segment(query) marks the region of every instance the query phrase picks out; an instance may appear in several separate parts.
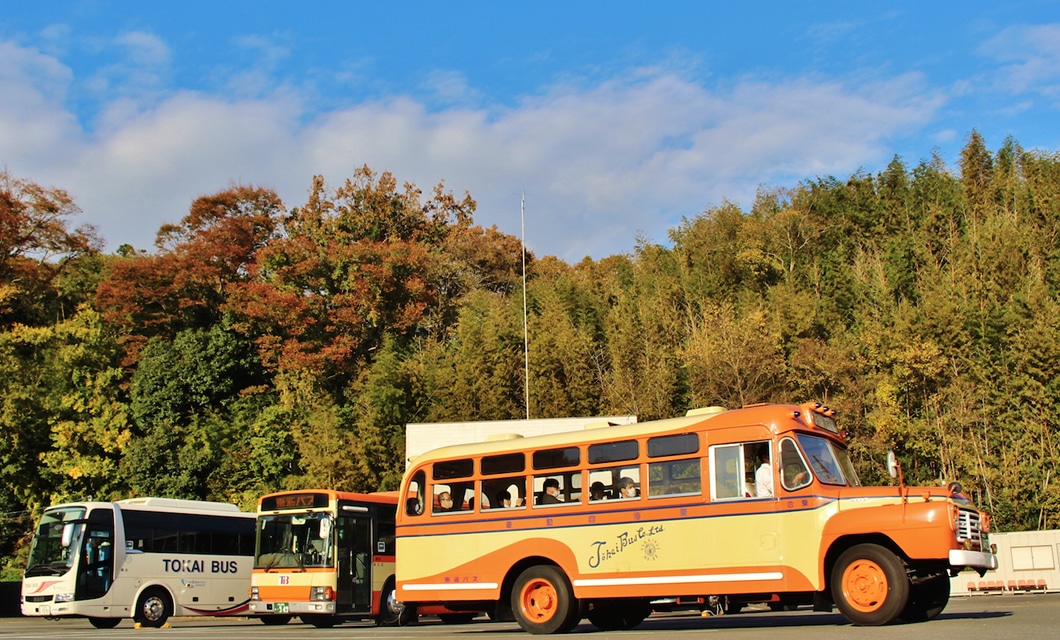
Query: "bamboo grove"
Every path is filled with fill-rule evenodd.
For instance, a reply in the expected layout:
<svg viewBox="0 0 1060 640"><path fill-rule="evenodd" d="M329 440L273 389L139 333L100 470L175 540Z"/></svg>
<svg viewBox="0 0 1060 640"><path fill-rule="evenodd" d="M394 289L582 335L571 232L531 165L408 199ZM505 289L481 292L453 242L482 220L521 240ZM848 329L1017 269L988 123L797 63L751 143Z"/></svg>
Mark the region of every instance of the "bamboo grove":
<svg viewBox="0 0 1060 640"><path fill-rule="evenodd" d="M314 177L305 203L289 208L269 189L241 185L195 200L180 223L162 226L151 252L127 246L107 255L92 228L74 227L78 206L65 191L0 172L0 552L7 577L17 577L33 519L43 506L60 501L152 495L233 501L249 509L264 491L313 486L360 490L396 488L403 468L403 426L410 422L516 419L524 416L522 249L518 238L474 224L475 202L437 187L428 194L365 166L336 187ZM897 158L879 172L811 179L791 187L760 191L750 211L725 202L673 227L665 244L638 239L634 253L572 263L527 254L530 413L533 418L634 413L642 420L672 416L697 406L819 400L837 409L864 482L885 483L885 451L896 450L910 482L960 481L993 516L999 531L1060 527L1060 299L1060 154L1025 150L1011 138L993 152L973 130L954 168L933 156L911 168Z"/></svg>

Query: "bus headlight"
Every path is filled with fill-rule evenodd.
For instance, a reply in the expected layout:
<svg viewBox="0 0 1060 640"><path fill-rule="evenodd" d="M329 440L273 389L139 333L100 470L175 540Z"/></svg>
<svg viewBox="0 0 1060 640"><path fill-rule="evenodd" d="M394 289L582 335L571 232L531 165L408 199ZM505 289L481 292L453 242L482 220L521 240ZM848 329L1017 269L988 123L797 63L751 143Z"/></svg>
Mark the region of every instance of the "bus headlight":
<svg viewBox="0 0 1060 640"><path fill-rule="evenodd" d="M315 586L311 588L310 600L315 601L330 601L334 599L334 590L330 587Z"/></svg>
<svg viewBox="0 0 1060 640"><path fill-rule="evenodd" d="M252 586L250 589L250 599L256 601L260 601L259 586Z"/></svg>
<svg viewBox="0 0 1060 640"><path fill-rule="evenodd" d="M64 602L70 602L74 601L74 594L70 593L62 593L54 595L53 601L57 603Z"/></svg>

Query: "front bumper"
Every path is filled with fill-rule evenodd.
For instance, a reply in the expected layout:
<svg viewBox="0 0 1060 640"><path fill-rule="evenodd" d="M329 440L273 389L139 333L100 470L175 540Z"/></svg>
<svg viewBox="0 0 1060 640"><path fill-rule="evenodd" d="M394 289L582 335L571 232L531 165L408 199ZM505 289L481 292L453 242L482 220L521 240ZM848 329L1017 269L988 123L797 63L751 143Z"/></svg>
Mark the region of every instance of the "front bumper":
<svg viewBox="0 0 1060 640"><path fill-rule="evenodd" d="M249 608L254 615L290 615L313 614L329 614L334 615L336 611L335 603L331 601L297 602L282 603L269 601L250 601Z"/></svg>
<svg viewBox="0 0 1060 640"><path fill-rule="evenodd" d="M967 567L979 569L994 570L998 568L998 562L997 557L994 553L954 549L949 551L949 563L951 567L958 568L962 568Z"/></svg>

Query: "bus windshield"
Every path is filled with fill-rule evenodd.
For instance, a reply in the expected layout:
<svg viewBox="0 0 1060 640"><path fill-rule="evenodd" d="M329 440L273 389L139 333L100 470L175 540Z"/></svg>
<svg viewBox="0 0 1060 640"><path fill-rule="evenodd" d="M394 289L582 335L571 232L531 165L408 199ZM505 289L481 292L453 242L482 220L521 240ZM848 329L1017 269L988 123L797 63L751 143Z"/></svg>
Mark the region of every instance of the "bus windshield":
<svg viewBox="0 0 1060 640"><path fill-rule="evenodd" d="M262 568L266 570L317 567L334 567L334 559L332 535L332 515L324 513L306 513L302 514L265 515L260 517L258 523L257 555L255 559L255 568Z"/></svg>
<svg viewBox="0 0 1060 640"><path fill-rule="evenodd" d="M814 474L823 484L861 486L849 457L847 450L836 445L828 439L799 433L797 437L801 447L806 455Z"/></svg>
<svg viewBox="0 0 1060 640"><path fill-rule="evenodd" d="M26 576L62 575L69 571L76 556L84 526L84 519L86 510L83 506L45 510L32 541ZM64 540L64 530L68 525L70 528Z"/></svg>

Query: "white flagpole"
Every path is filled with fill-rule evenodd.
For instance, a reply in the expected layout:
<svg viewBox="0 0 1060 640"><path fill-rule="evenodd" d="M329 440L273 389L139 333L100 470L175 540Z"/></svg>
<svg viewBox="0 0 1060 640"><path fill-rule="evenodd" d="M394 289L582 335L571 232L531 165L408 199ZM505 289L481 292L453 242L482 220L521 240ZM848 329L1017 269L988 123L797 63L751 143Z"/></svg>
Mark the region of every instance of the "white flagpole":
<svg viewBox="0 0 1060 640"><path fill-rule="evenodd" d="M521 229L522 237L521 241L522 245L522 278L523 300L524 356L524 398L526 415L526 419L530 420L529 387L529 367L528 344L527 311L526 275L525 220L525 194L521 194Z"/></svg>

